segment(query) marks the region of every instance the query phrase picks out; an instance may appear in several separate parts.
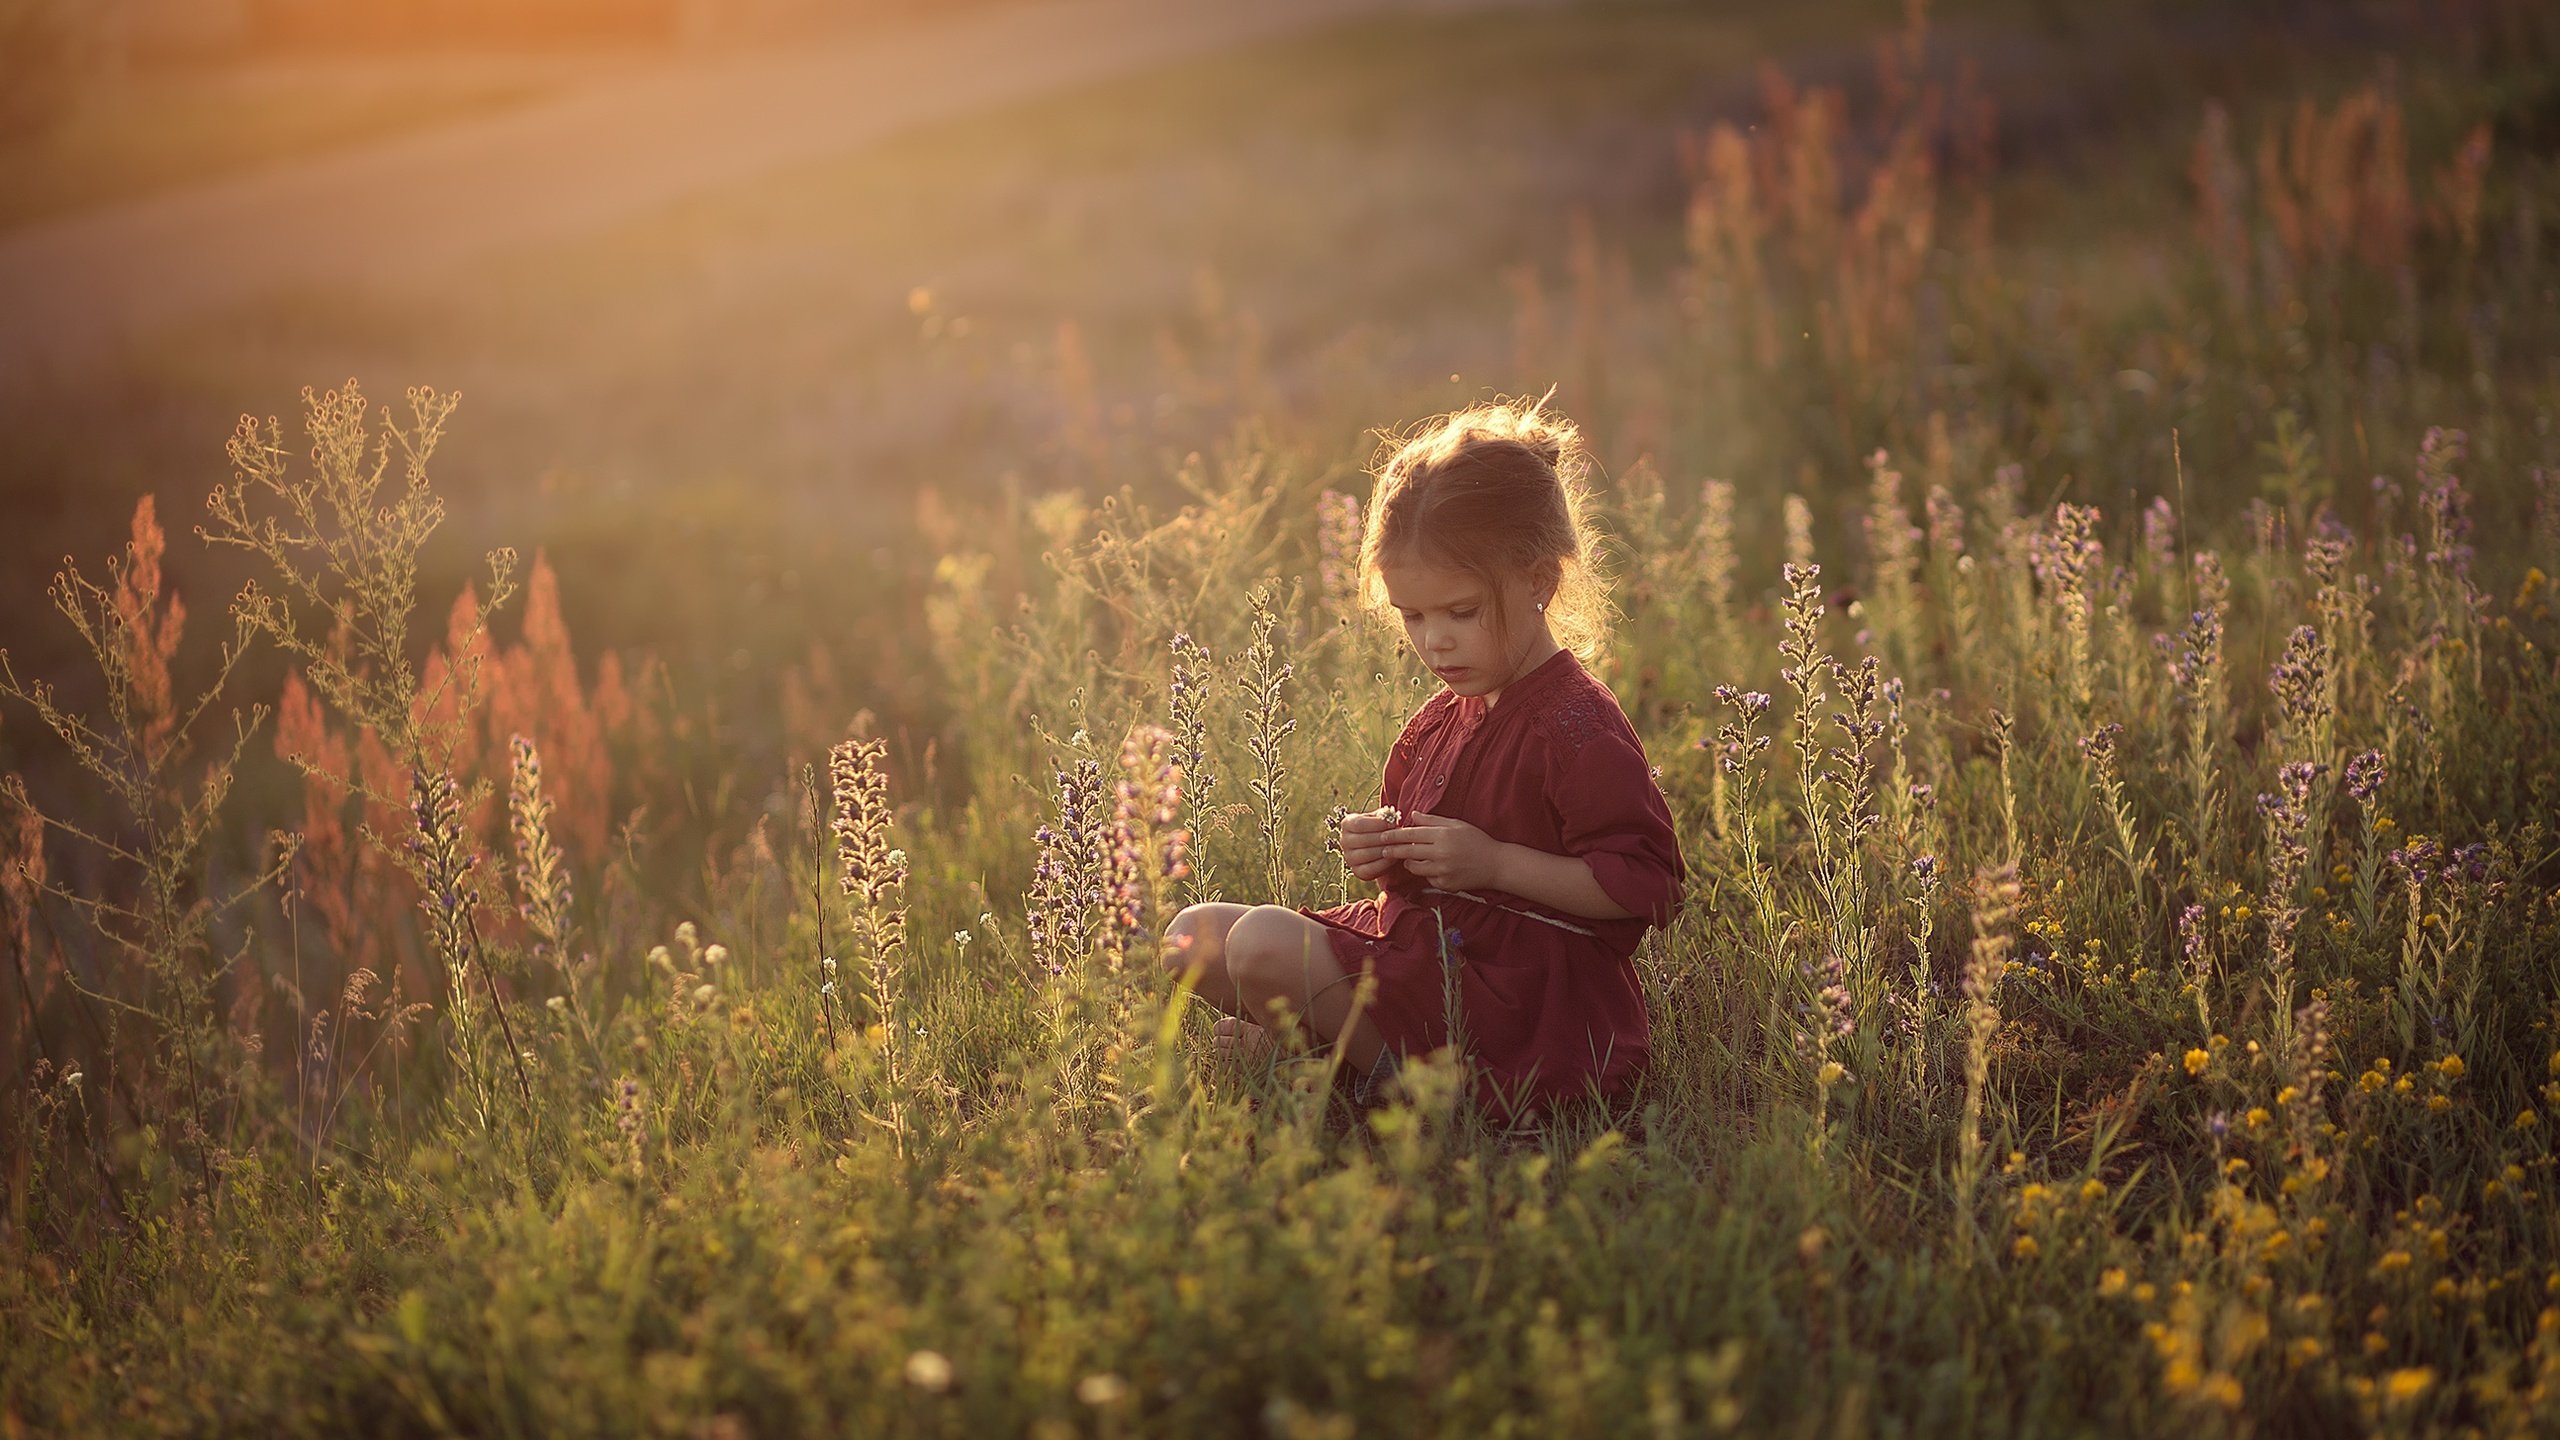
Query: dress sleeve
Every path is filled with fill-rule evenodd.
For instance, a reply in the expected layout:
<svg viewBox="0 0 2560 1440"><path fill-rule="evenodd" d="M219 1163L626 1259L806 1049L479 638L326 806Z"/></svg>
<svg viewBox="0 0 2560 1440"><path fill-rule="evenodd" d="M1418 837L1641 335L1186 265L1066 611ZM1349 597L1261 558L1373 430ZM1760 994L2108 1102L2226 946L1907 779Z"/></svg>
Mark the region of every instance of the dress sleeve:
<svg viewBox="0 0 2560 1440"><path fill-rule="evenodd" d="M1547 777L1547 798L1557 816L1565 852L1587 862L1603 892L1633 916L1655 926L1666 925L1679 904L1686 873L1672 820L1641 747L1627 734L1594 735Z"/></svg>

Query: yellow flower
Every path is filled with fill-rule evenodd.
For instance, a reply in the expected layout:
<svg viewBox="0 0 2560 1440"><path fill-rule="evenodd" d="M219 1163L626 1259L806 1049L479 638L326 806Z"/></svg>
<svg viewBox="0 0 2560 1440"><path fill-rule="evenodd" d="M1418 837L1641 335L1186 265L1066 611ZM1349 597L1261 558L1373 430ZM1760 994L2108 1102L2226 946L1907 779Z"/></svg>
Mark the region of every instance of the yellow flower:
<svg viewBox="0 0 2560 1440"><path fill-rule="evenodd" d="M2033 1235L2019 1235L2013 1245L2013 1252L2019 1259L2031 1259L2036 1257L2041 1249Z"/></svg>
<svg viewBox="0 0 2560 1440"><path fill-rule="evenodd" d="M2237 921L2244 923L2251 919L2254 913L2253 908L2245 903L2234 907L2233 918Z"/></svg>
<svg viewBox="0 0 2560 1440"><path fill-rule="evenodd" d="M2538 1123L2538 1116L2534 1110L2529 1108L2520 1112L2514 1122L2514 1128L2520 1131L2534 1128Z"/></svg>
<svg viewBox="0 0 2560 1440"><path fill-rule="evenodd" d="M2185 1053L2183 1059L2184 1067L2191 1076L2200 1075L2210 1062L2210 1056L2204 1049L2192 1048Z"/></svg>
<svg viewBox="0 0 2560 1440"><path fill-rule="evenodd" d="M2288 1357L2291 1364L2297 1367L2318 1360L2325 1352L2326 1347L2321 1340L2311 1337L2302 1337L2292 1342Z"/></svg>
<svg viewBox="0 0 2560 1440"><path fill-rule="evenodd" d="M2280 1105L2290 1105L2298 1096L2298 1090L2296 1086L2288 1085L2281 1088L2276 1096L2276 1103Z"/></svg>
<svg viewBox="0 0 2560 1440"><path fill-rule="evenodd" d="M2244 1121L2248 1129L2255 1130L2269 1123L2271 1116L2269 1111L2262 1107L2253 1107L2245 1114Z"/></svg>
<svg viewBox="0 0 2560 1440"><path fill-rule="evenodd" d="M2228 1410L2236 1410L2242 1405L2244 1397L2242 1386L2236 1378L2226 1373L2216 1372L2205 1380L2202 1389L2205 1396L2221 1405Z"/></svg>
<svg viewBox="0 0 2560 1440"><path fill-rule="evenodd" d="M2103 1272L2097 1287L2097 1293L2102 1297L2112 1297L2122 1294L2127 1288L2127 1272L2121 1267L2111 1267Z"/></svg>
<svg viewBox="0 0 2560 1440"><path fill-rule="evenodd" d="M1817 1078L1818 1084L1826 1087L1838 1083L1846 1076L1845 1068L1839 1061L1826 1061L1820 1068Z"/></svg>
<svg viewBox="0 0 2560 1440"><path fill-rule="evenodd" d="M2406 1095L2413 1089L2413 1081L2411 1077L2404 1075L2394 1083L2393 1088L2395 1094Z"/></svg>
<svg viewBox="0 0 2560 1440"><path fill-rule="evenodd" d="M2385 1379L2384 1389L2387 1396L2393 1403L2405 1403L2415 1399L2431 1387L2435 1380L2435 1373L2431 1367L2409 1367L2395 1370Z"/></svg>
<svg viewBox="0 0 2560 1440"><path fill-rule="evenodd" d="M2104 1197L2107 1188L2103 1182L2093 1177L2085 1181L2080 1188L2080 1198L2085 1202L2093 1202Z"/></svg>
<svg viewBox="0 0 2560 1440"><path fill-rule="evenodd" d="M2483 1186L2482 1195L2484 1200L2494 1201L2504 1193L2505 1185L2501 1180L2492 1179Z"/></svg>
<svg viewBox="0 0 2560 1440"><path fill-rule="evenodd" d="M2509 1184L2519 1184L2526 1178L2524 1169L2519 1165L2509 1164L2502 1172L2503 1177Z"/></svg>
<svg viewBox="0 0 2560 1440"><path fill-rule="evenodd" d="M2379 1355L2389 1347L2385 1337L2378 1331L2368 1330L2363 1338L2362 1344L2366 1355Z"/></svg>
<svg viewBox="0 0 2560 1440"><path fill-rule="evenodd" d="M2132 1298L2139 1304L2148 1305L2156 1299L2157 1293L2156 1287L2148 1282L2142 1282L2135 1285L2132 1290Z"/></svg>
<svg viewBox="0 0 2560 1440"><path fill-rule="evenodd" d="M2449 1097L2442 1094L2436 1094L2428 1097L2427 1105L2431 1112L2440 1113L2449 1109L2451 1103Z"/></svg>
<svg viewBox="0 0 2560 1440"><path fill-rule="evenodd" d="M2441 1074L2449 1079L2462 1077L2466 1070L2465 1062L2459 1054L2448 1054L2437 1062L2436 1067Z"/></svg>
<svg viewBox="0 0 2560 1440"><path fill-rule="evenodd" d="M2409 1267L2413 1262L2413 1258L2407 1250L2395 1249L2384 1254L2375 1265L2374 1270L2377 1275L2392 1273Z"/></svg>

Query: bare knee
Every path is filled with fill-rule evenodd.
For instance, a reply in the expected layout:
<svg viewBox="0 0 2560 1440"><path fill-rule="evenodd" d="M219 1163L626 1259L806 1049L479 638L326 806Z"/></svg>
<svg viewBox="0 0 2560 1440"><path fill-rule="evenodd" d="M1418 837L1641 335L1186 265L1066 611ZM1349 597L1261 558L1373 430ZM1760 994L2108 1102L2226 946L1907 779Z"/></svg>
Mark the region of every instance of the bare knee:
<svg viewBox="0 0 2560 1440"><path fill-rule="evenodd" d="M1166 970L1176 975L1194 974L1224 963L1230 929L1246 911L1246 906L1209 902L1187 906L1167 925L1161 953Z"/></svg>
<svg viewBox="0 0 2560 1440"><path fill-rule="evenodd" d="M1321 930L1296 911L1279 905L1255 906L1236 919L1224 938L1224 951L1229 975L1243 995L1260 1004L1274 998L1287 998L1294 1004L1303 1002L1314 951L1326 948Z"/></svg>

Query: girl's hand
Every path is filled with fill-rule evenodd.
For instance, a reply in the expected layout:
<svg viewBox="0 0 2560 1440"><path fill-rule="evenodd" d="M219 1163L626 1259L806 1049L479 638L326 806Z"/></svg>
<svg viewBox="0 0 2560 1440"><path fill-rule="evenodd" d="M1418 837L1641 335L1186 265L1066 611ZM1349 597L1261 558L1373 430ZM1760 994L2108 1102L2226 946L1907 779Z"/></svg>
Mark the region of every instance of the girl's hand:
<svg viewBox="0 0 2560 1440"><path fill-rule="evenodd" d="M1397 861L1386 853L1386 837L1400 818L1390 808L1377 811L1349 814L1340 821L1339 844L1345 863L1355 876L1366 881L1376 881L1392 869Z"/></svg>
<svg viewBox="0 0 2560 1440"><path fill-rule="evenodd" d="M1499 887L1498 867L1505 845L1465 821L1413 811L1403 817L1403 826L1385 832L1383 851L1389 860L1403 863L1413 875L1447 891Z"/></svg>

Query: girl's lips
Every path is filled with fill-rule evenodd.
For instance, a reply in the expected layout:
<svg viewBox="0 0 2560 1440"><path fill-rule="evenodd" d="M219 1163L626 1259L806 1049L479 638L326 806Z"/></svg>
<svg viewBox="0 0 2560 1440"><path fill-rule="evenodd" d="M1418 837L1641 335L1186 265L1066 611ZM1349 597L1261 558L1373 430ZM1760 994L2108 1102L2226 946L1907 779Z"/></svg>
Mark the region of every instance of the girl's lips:
<svg viewBox="0 0 2560 1440"><path fill-rule="evenodd" d="M1447 681L1454 681L1459 680L1466 676L1470 671L1469 667L1434 667L1434 673Z"/></svg>

